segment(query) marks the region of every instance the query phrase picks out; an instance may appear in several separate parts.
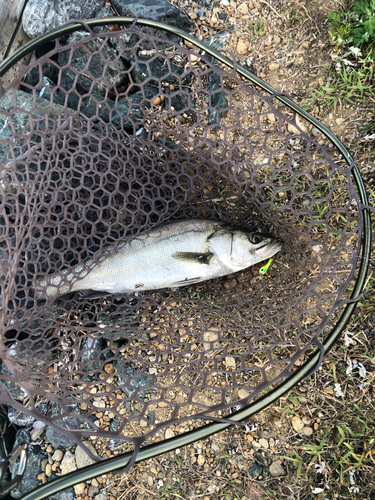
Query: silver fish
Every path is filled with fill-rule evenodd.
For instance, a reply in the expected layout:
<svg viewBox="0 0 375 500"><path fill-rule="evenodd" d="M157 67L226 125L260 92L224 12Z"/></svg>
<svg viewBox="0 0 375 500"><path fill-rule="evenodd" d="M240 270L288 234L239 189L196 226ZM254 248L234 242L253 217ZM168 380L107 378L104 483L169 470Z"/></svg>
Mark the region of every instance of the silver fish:
<svg viewBox="0 0 375 500"><path fill-rule="evenodd" d="M37 280L37 297L56 297L72 291L88 290L111 293L119 293L180 287L227 275L241 270L271 257L281 249L281 241L262 234L225 223L206 220L185 220L167 224L142 233L129 242L120 243L114 253L107 257L103 253L96 256L98 263L89 272L87 266L93 263L91 259L84 265L78 265L72 269L67 269Z"/></svg>

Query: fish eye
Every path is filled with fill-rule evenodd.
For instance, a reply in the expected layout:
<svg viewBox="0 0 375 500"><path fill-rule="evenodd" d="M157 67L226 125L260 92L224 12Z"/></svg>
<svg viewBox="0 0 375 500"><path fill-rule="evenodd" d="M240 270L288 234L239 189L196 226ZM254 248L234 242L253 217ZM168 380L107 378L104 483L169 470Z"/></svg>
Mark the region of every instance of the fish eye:
<svg viewBox="0 0 375 500"><path fill-rule="evenodd" d="M256 244L260 243L263 239L262 235L261 235L258 233L250 233L249 236L249 241L254 244Z"/></svg>

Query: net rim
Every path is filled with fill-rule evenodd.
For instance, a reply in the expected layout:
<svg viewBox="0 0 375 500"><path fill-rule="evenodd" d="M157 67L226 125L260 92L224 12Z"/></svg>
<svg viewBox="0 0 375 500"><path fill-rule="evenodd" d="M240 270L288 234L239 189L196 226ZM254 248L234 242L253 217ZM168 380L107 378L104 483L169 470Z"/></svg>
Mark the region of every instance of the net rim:
<svg viewBox="0 0 375 500"><path fill-rule="evenodd" d="M353 313L365 283L370 261L371 245L371 226L368 200L363 180L353 159L341 141L323 124L290 99L244 68L238 65L220 52L214 49L182 30L156 21L130 17L114 17L86 20L72 20L63 26L33 40L19 49L0 64L0 78L24 57L49 42L82 29L89 31L95 27L112 24L119 25L136 25L154 28L179 36L224 64L230 69L258 86L308 121L328 138L342 155L350 168L357 186L362 206L358 208L363 211L363 223L362 246L358 276L350 299L336 325L316 352L286 380L256 401L229 416L233 423L240 422L259 412L276 401L311 373L319 362L322 348L324 354L330 350L343 332ZM38 500L88 479L124 468L131 461L132 453L126 453L91 465L48 483L25 495L23 500ZM140 449L135 459L137 463L208 437L227 428L232 424L225 422L212 422L201 427L158 443L146 446ZM7 88L3 87L0 80L0 98L12 87L12 81Z"/></svg>

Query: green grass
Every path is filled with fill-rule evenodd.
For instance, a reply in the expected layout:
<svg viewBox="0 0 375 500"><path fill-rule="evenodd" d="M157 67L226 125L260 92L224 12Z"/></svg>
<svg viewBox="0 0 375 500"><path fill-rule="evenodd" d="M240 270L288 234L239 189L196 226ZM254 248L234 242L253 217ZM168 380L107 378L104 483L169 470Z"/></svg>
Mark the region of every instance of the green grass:
<svg viewBox="0 0 375 500"><path fill-rule="evenodd" d="M326 68L327 76L326 84L311 93L311 97L303 105L306 110L310 110L318 103L325 106L335 108L339 105L365 102L367 97L375 99L375 87L373 82L375 59L375 0L358 0L344 12L333 12L327 17L332 21L329 28L332 47L331 57L334 62Z"/></svg>

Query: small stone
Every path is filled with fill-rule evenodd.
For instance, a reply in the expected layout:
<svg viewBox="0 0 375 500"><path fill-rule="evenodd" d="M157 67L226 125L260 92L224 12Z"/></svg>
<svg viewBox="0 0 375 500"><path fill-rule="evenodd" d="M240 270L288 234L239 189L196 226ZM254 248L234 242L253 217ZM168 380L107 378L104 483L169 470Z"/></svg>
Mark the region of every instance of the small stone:
<svg viewBox="0 0 375 500"><path fill-rule="evenodd" d="M262 467L258 464L256 463L249 469L248 474L249 478L254 479L255 479L261 475L262 475L263 471Z"/></svg>
<svg viewBox="0 0 375 500"><path fill-rule="evenodd" d="M165 433L165 438L168 439L169 439L175 436L175 434L173 430L169 428L168 428Z"/></svg>
<svg viewBox="0 0 375 500"><path fill-rule="evenodd" d="M249 1L248 3L248 7L250 10L254 9L254 5L253 5L252 1Z"/></svg>
<svg viewBox="0 0 375 500"><path fill-rule="evenodd" d="M301 419L298 415L297 415L292 418L292 425L294 429L296 432L300 432L303 429L304 425Z"/></svg>
<svg viewBox="0 0 375 500"><path fill-rule="evenodd" d="M59 449L57 449L52 456L52 459L56 462L61 462L61 461L63 457L63 451Z"/></svg>
<svg viewBox="0 0 375 500"><path fill-rule="evenodd" d="M108 498L106 494L107 493L99 493L99 494L95 496L95 500L108 500ZM114 497L110 497L111 500L114 500Z"/></svg>
<svg viewBox="0 0 375 500"><path fill-rule="evenodd" d="M263 448L268 449L269 447L268 441L266 439L262 438L260 440L259 438L259 443Z"/></svg>
<svg viewBox="0 0 375 500"><path fill-rule="evenodd" d="M304 426L303 431L306 436L311 436L313 433L313 429L310 427L305 427Z"/></svg>
<svg viewBox="0 0 375 500"><path fill-rule="evenodd" d="M191 12L190 14L189 12L189 17L193 20L197 19L198 16L193 12Z"/></svg>
<svg viewBox="0 0 375 500"><path fill-rule="evenodd" d="M99 488L93 485L90 485L88 492L89 497L94 497L98 492L99 494Z"/></svg>
<svg viewBox="0 0 375 500"><path fill-rule="evenodd" d="M309 41L304 41L300 46L301 49L308 49L310 48L310 44Z"/></svg>
<svg viewBox="0 0 375 500"><path fill-rule="evenodd" d="M83 482L76 485L74 485L74 490L76 495L82 495L84 493L86 486L87 485Z"/></svg>
<svg viewBox="0 0 375 500"><path fill-rule="evenodd" d="M313 126L312 133L314 136L318 136L321 135L322 132L318 129L318 128L314 127Z"/></svg>
<svg viewBox="0 0 375 500"><path fill-rule="evenodd" d="M152 487L154 483L153 478L150 476L148 476L147 482L149 487Z"/></svg>
<svg viewBox="0 0 375 500"><path fill-rule="evenodd" d="M197 460L199 465L202 466L203 466L203 465L205 462L205 457L201 454L199 454Z"/></svg>
<svg viewBox="0 0 375 500"><path fill-rule="evenodd" d="M345 122L345 118L338 118L336 119L336 123L337 125L341 125Z"/></svg>
<svg viewBox="0 0 375 500"><path fill-rule="evenodd" d="M152 105L155 106L156 106L160 105L163 99L162 100L162 96L158 96L152 101Z"/></svg>
<svg viewBox="0 0 375 500"><path fill-rule="evenodd" d="M303 417L302 420L305 425L310 425L311 423L311 419L307 418L308 417ZM319 248L318 252L319 251L321 247L320 246L319 244Z"/></svg>
<svg viewBox="0 0 375 500"><path fill-rule="evenodd" d="M36 441L42 434L44 432L45 428L37 428L36 430L35 428L31 434L31 439L32 441Z"/></svg>
<svg viewBox="0 0 375 500"><path fill-rule="evenodd" d="M274 71L278 69L280 65L277 63L271 63L269 66L269 70L272 71Z"/></svg>
<svg viewBox="0 0 375 500"><path fill-rule="evenodd" d="M240 39L237 44L237 48L236 49L238 53L238 54L243 55L247 53L249 49L249 44L246 40Z"/></svg>
<svg viewBox="0 0 375 500"><path fill-rule="evenodd" d="M93 464L95 462L84 450L81 446L77 446L75 452L75 459L78 470L89 465ZM83 442L83 444L86 448L90 450L95 456L98 456L96 451L92 444L88 441Z"/></svg>
<svg viewBox="0 0 375 500"><path fill-rule="evenodd" d="M46 466L45 473L48 478L52 473L52 468L51 464L47 463Z"/></svg>
<svg viewBox="0 0 375 500"><path fill-rule="evenodd" d="M270 465L269 470L270 474L274 477L284 476L287 474L282 466L282 462L280 461L275 461Z"/></svg>
<svg viewBox="0 0 375 500"><path fill-rule="evenodd" d="M204 340L203 345L205 351L207 351L213 348L217 348L221 346L219 342L215 342L218 338L218 332L221 329L217 328L213 328L209 331L204 332L203 337Z"/></svg>
<svg viewBox="0 0 375 500"><path fill-rule="evenodd" d="M62 475L64 475L74 471L77 470L76 462L74 456L70 451L66 451L63 459L61 463L61 471Z"/></svg>
<svg viewBox="0 0 375 500"><path fill-rule="evenodd" d="M234 357L233 357L230 356L225 358L225 364L227 369L233 368L234 370L236 367L236 361Z"/></svg>
<svg viewBox="0 0 375 500"><path fill-rule="evenodd" d="M243 399L248 397L249 395L249 391L248 391L244 389L240 389L238 392L238 395L240 399Z"/></svg>
<svg viewBox="0 0 375 500"><path fill-rule="evenodd" d="M114 369L113 363L107 363L104 367L104 371L108 374L112 374L116 372L115 367Z"/></svg>
<svg viewBox="0 0 375 500"><path fill-rule="evenodd" d="M249 10L247 5L245 4L247 3L242 3L238 6L237 10L240 14L244 15L248 14Z"/></svg>

